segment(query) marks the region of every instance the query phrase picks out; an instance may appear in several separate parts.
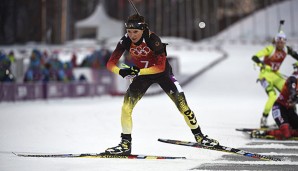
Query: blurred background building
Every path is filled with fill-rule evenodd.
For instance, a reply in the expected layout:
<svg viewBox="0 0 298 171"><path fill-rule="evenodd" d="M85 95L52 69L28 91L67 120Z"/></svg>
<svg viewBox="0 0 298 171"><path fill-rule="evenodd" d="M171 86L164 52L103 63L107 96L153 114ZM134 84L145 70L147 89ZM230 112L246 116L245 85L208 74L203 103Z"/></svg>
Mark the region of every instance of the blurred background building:
<svg viewBox="0 0 298 171"><path fill-rule="evenodd" d="M89 27L85 27L84 32L76 23L87 18L92 16L100 4L102 8L109 18L114 21L115 26L119 27L124 31L123 23L128 16L134 13L134 12L127 0L25 0L1 0L0 7L0 45L19 44L30 42L39 42L49 44L60 44L79 38L99 38L98 32L94 30L96 25L105 23L97 23L96 16L89 20ZM217 34L237 21L262 9L266 9L272 5L287 0L133 0L142 15L146 17L146 21L152 30L162 36L168 36L181 37L193 40L200 40ZM202 21L206 23L206 28L201 30L197 24ZM289 12L293 15L295 10L293 6L289 6ZM276 14L279 15L280 9L276 8ZM122 22L121 26L116 22ZM254 26L258 28L258 23ZM265 17L270 18L264 13ZM292 23L290 20L286 23ZM293 25L292 29L296 29Z"/></svg>

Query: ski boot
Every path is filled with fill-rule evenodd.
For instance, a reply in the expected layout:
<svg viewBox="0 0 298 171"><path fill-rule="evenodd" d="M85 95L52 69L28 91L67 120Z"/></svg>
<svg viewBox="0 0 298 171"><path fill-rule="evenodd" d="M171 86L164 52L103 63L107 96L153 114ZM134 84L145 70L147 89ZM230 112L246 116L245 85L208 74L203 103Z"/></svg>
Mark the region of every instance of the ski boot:
<svg viewBox="0 0 298 171"><path fill-rule="evenodd" d="M201 144L205 146L212 147L219 145L219 142L216 140L210 138L209 139L207 135L203 135L202 133L198 133L194 135L197 142L197 143Z"/></svg>
<svg viewBox="0 0 298 171"><path fill-rule="evenodd" d="M266 138L268 136L270 135L267 135L267 132L263 130L253 130L250 135L251 138Z"/></svg>
<svg viewBox="0 0 298 171"><path fill-rule="evenodd" d="M268 128L267 122L268 114L267 115L263 114L263 116L261 118L260 123L260 127L263 128Z"/></svg>
<svg viewBox="0 0 298 171"><path fill-rule="evenodd" d="M120 155L130 155L131 153L131 138L129 134L129 138L125 137L127 135L123 134L121 135L122 139L121 141L117 146L109 148L105 150L105 154Z"/></svg>

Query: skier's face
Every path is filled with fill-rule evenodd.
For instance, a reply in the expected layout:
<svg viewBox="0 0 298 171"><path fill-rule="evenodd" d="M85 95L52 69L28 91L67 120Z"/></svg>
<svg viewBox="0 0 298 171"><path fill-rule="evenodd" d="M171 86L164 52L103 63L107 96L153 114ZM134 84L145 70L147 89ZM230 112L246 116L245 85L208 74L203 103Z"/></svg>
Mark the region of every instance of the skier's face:
<svg viewBox="0 0 298 171"><path fill-rule="evenodd" d="M276 43L276 47L278 50L282 50L283 49L285 45L285 41L277 41Z"/></svg>
<svg viewBox="0 0 298 171"><path fill-rule="evenodd" d="M129 37L133 43L137 43L140 39L142 37L143 31L144 30L136 29L127 29L127 33Z"/></svg>
<svg viewBox="0 0 298 171"><path fill-rule="evenodd" d="M284 47L286 43L286 38L284 37L276 37L275 40L276 49L279 50L283 50Z"/></svg>

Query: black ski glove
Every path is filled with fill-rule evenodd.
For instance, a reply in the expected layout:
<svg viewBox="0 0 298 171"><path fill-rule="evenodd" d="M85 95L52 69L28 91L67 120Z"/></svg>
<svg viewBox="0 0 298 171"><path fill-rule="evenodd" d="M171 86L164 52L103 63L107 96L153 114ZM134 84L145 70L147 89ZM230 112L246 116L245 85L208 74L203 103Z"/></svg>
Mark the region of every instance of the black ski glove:
<svg viewBox="0 0 298 171"><path fill-rule="evenodd" d="M252 59L260 68L262 70L266 69L270 69L271 67L270 66L266 66L263 61L260 60L257 56L253 56Z"/></svg>
<svg viewBox="0 0 298 171"><path fill-rule="evenodd" d="M132 66L128 68L120 69L119 74L124 78L128 76L130 77L134 77L138 75L140 71L140 70L139 68L135 66Z"/></svg>

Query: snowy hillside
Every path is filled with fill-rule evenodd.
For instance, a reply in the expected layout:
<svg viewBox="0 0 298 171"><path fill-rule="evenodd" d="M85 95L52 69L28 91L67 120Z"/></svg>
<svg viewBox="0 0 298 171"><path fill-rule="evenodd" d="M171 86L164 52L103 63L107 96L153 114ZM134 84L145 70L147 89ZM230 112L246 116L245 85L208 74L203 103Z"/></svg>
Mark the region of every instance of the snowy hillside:
<svg viewBox="0 0 298 171"><path fill-rule="evenodd" d="M285 20L285 23L282 29L288 36L289 40L295 39L297 42L298 33L297 35L298 23L298 11L294 8L298 6L298 1L294 0L288 0L290 1L285 1L276 5L273 5L257 12L232 25L225 30L219 33L214 39L219 40L249 40L258 41L271 40L272 38L277 32L279 25L279 20Z"/></svg>

